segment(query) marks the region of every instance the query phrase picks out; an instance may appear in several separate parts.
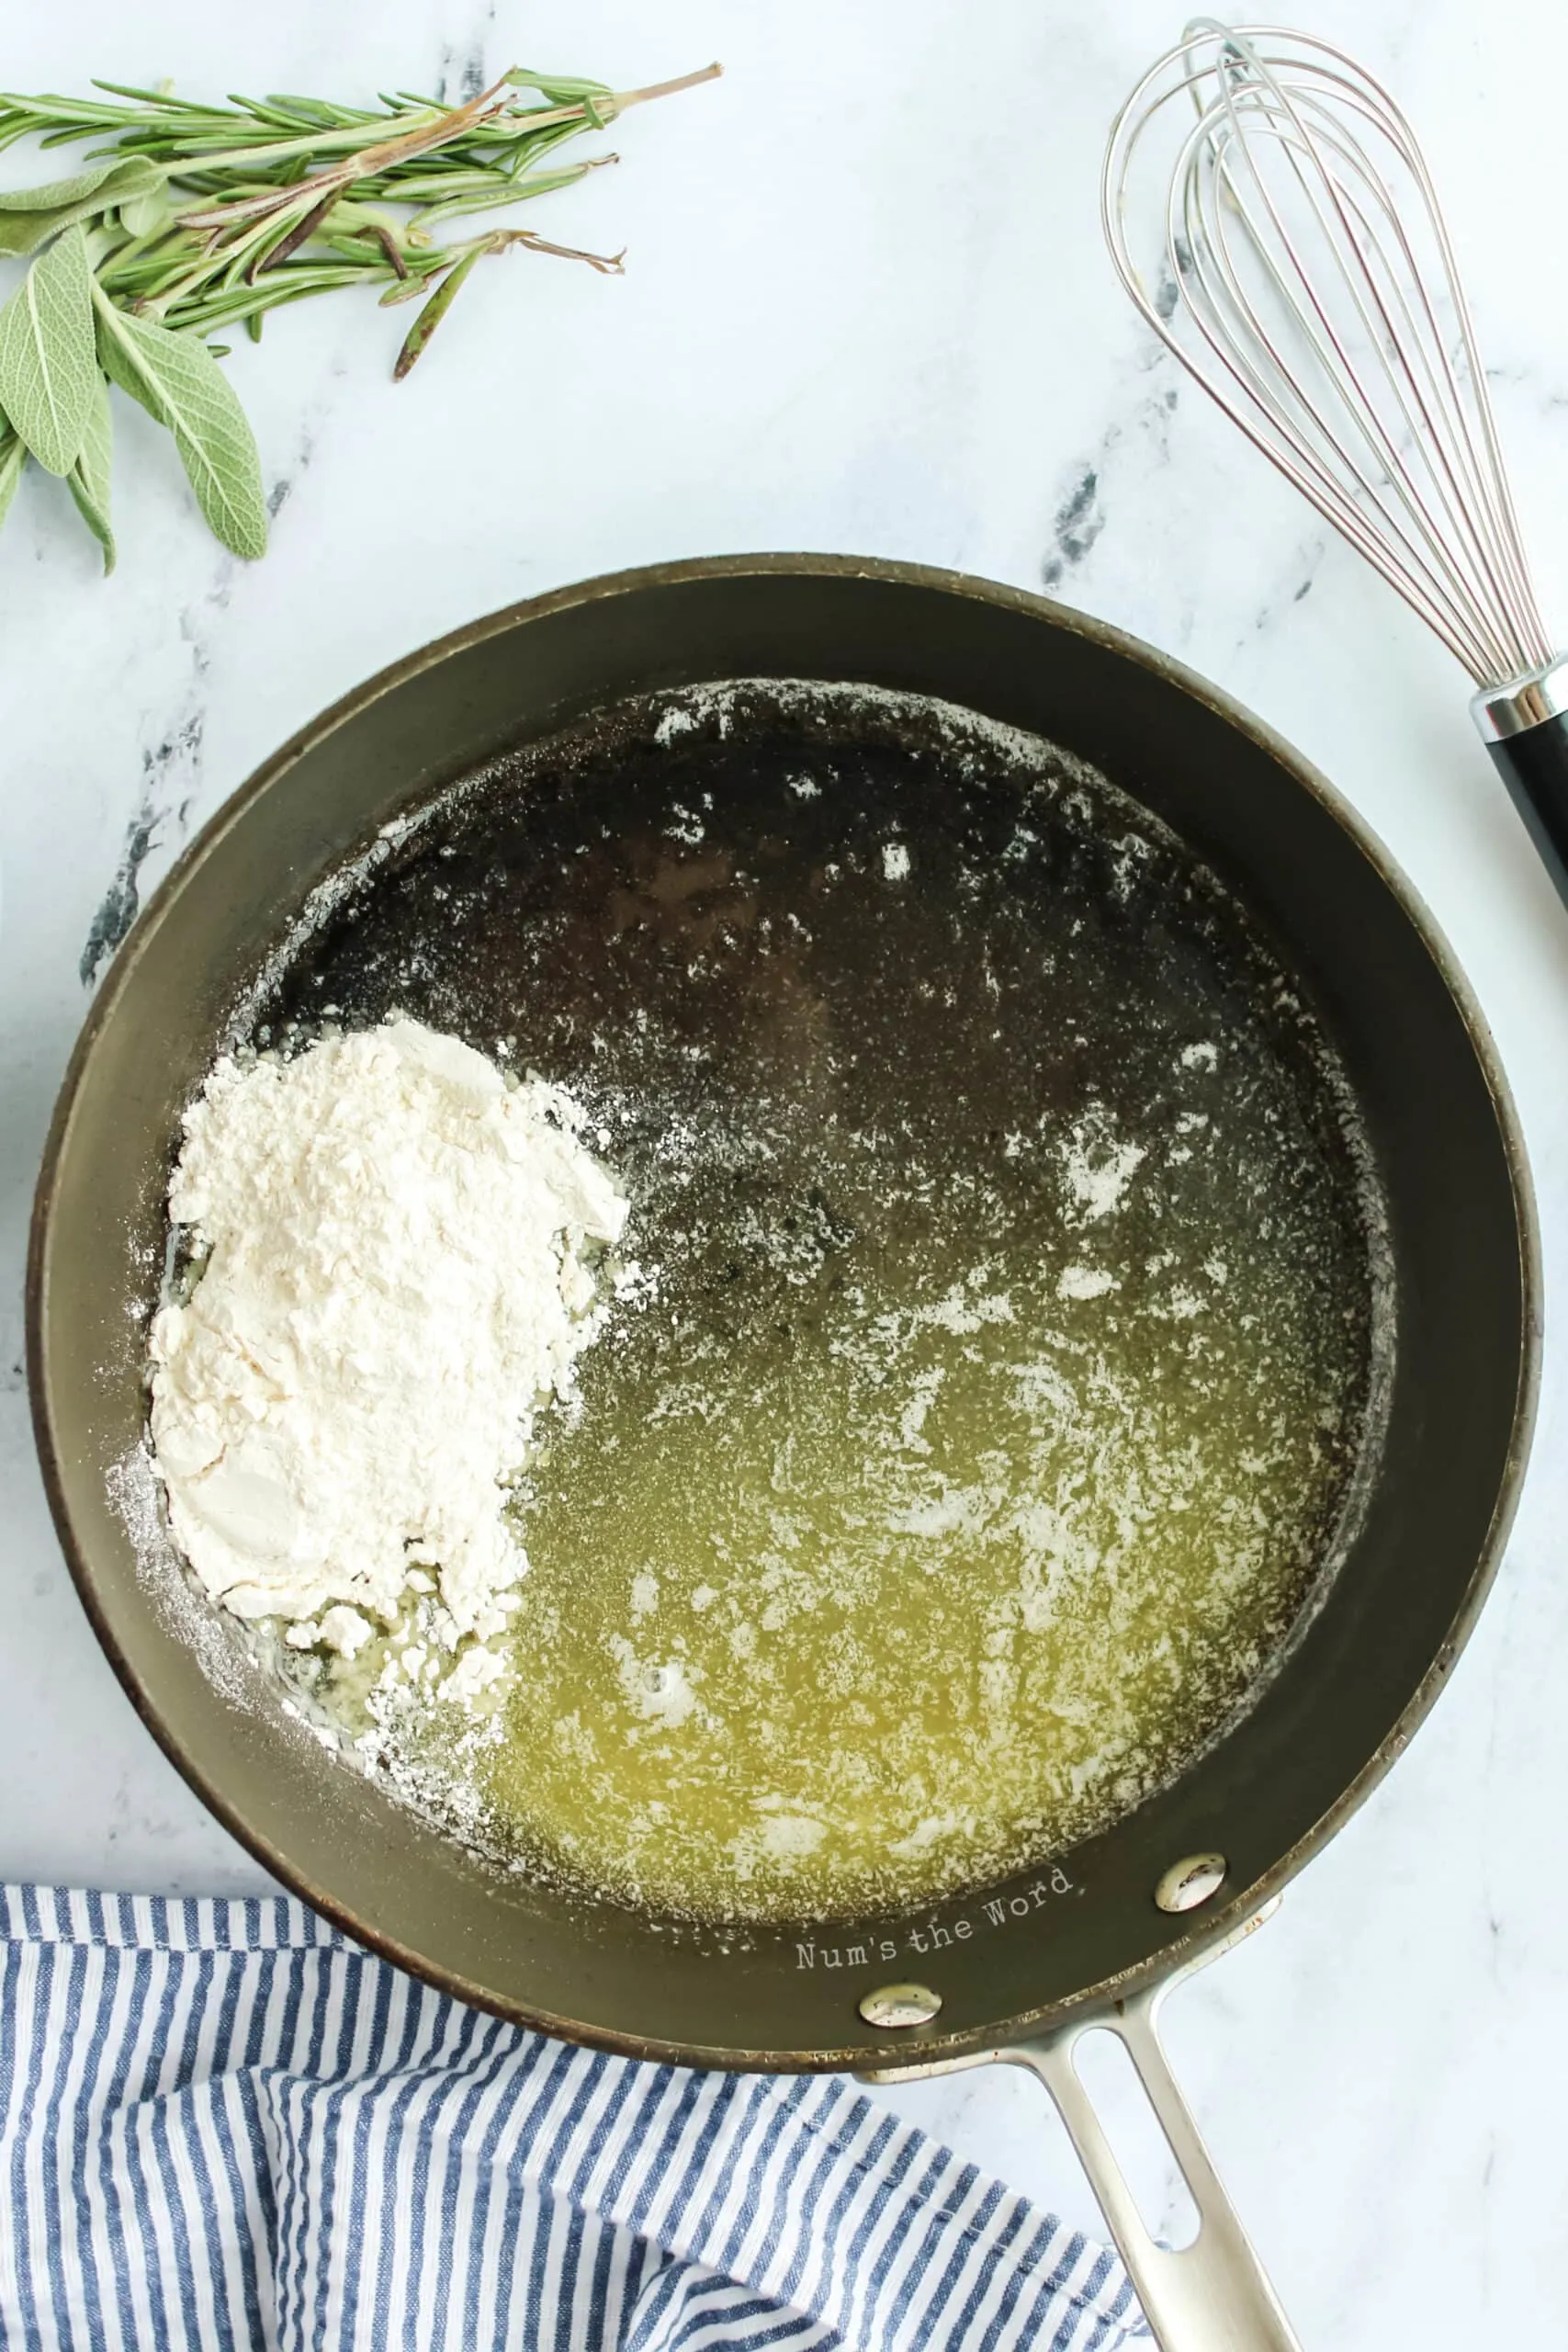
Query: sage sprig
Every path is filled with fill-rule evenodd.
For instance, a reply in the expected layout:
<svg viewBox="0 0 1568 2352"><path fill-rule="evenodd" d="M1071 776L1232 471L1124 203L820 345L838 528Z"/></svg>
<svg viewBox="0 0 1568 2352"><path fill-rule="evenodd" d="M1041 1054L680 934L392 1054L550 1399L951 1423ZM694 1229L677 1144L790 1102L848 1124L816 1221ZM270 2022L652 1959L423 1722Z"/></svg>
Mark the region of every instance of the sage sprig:
<svg viewBox="0 0 1568 2352"><path fill-rule="evenodd" d="M171 433L204 516L224 545L246 558L264 552L268 521L254 437L209 336L242 326L258 338L268 310L354 285L378 287L382 304L421 301L392 370L406 376L479 260L515 248L575 259L608 275L620 272L623 256L586 253L512 224L454 238L445 224L558 189L616 157L546 164L568 141L605 128L632 107L713 78L718 67L620 94L601 84L516 69L459 106L399 92L365 109L289 96L208 106L135 86L98 82L95 99L0 95L0 149L32 135L44 146L101 139L79 172L25 189L0 192L0 256L32 257L25 277L0 311L0 522L29 458L63 480L112 570L110 384L126 391Z"/></svg>

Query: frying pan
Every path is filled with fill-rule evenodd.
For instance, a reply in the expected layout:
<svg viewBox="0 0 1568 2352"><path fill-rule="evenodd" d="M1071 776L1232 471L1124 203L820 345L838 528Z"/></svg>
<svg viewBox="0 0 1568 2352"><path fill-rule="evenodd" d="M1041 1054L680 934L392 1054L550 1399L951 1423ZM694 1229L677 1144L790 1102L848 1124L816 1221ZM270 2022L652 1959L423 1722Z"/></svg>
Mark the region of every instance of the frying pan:
<svg viewBox="0 0 1568 2352"><path fill-rule="evenodd" d="M598 580L485 618L379 675L293 740L218 812L141 914L98 996L63 1084L38 1191L29 1271L29 1361L38 1443L59 1532L85 1607L134 1704L193 1788L268 1870L353 1936L451 1994L553 2034L637 2056L702 2067L848 2070L879 2077L1003 2058L1039 2072L1057 2098L1166 2352L1289 2346L1296 2341L1224 2197L1160 2052L1154 2014L1163 1988L1244 1931L1389 1768L1438 1692L1483 1599L1505 1538L1529 1441L1538 1360L1539 1278L1529 1186L1516 1118L1486 1030L1441 938L1404 880L1326 783L1276 737L1203 682L1117 632L1033 596L943 571L835 558L773 556L688 562ZM174 1560L134 1542L116 1487L144 1428L141 1336L126 1302L152 1303L163 1271L164 1197L180 1120L238 999L316 887L397 811L504 751L630 695L730 678L843 681L939 697L1043 736L1093 763L1217 871L1264 930L1343 1058L1386 1194L1396 1343L1380 1461L1348 1557L1257 1701L1170 1785L1043 1870L901 1914L811 1931L763 1926L741 1938L687 1930L486 1866L363 1775L328 1767L257 1662L213 1618L197 1624ZM1156 2245L1139 2219L1072 2064L1071 2042L1091 2023L1122 2035L1194 2196L1201 2229L1181 2253Z"/></svg>

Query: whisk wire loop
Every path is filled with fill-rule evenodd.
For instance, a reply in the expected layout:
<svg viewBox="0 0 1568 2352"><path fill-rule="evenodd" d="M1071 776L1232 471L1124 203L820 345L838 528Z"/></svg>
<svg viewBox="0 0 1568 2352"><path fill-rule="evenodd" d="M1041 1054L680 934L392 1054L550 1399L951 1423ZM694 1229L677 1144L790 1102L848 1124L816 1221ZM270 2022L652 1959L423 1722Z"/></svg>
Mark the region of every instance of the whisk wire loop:
<svg viewBox="0 0 1568 2352"><path fill-rule="evenodd" d="M1391 435L1279 209L1243 142L1258 200L1295 274L1294 281L1260 255L1283 310L1343 400L1345 414L1371 456L1376 470L1370 473L1343 435L1306 406L1262 317L1246 295L1233 246L1233 229L1222 209L1214 248L1235 311L1273 362L1273 391L1280 405L1303 419L1320 458L1327 453L1338 460L1410 561L1442 560L1441 531L1410 481L1398 441ZM1404 336L1368 265L1367 250L1352 223L1359 222L1373 252L1381 252L1364 209L1346 187L1329 180L1334 212L1328 212L1293 146L1284 141L1289 164L1326 243L1337 258L1362 329L1370 341L1381 330L1401 364L1389 379L1406 441L1426 452L1444 517L1473 554L1476 540L1462 497L1455 498L1454 474L1427 394L1434 379L1418 335ZM1217 163L1223 188L1236 197L1230 150ZM1395 283L1394 298L1407 328L1415 328L1409 305ZM1343 153L1354 171L1363 161L1337 141L1325 138L1325 145ZM1464 628L1465 616L1450 608L1446 616L1455 628ZM1296 286L1305 288L1311 311L1298 300ZM1408 256L1409 247L1395 216L1393 224ZM1495 647L1475 659L1495 658ZM1413 544L1406 522L1422 545Z"/></svg>
<svg viewBox="0 0 1568 2352"><path fill-rule="evenodd" d="M1532 587L1472 325L1430 174L1409 125L1384 88L1332 43L1271 28L1230 28L1205 17L1144 76L1112 127L1101 183L1102 220L1118 273L1147 322L1253 442L1401 594L1483 687L1549 664L1552 655ZM1154 128L1184 96L1194 118L1164 164L1162 284L1134 261L1128 226L1136 181L1156 169Z"/></svg>

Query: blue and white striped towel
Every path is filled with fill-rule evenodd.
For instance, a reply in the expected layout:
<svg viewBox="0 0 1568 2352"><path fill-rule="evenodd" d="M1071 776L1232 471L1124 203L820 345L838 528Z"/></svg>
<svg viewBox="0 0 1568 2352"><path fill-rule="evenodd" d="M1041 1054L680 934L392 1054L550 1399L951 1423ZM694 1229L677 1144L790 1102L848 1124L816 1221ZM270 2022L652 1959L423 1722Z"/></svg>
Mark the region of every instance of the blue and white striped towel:
<svg viewBox="0 0 1568 2352"><path fill-rule="evenodd" d="M17 2352L196 2352L196 2347L276 2346L282 2352L700 2352L942 2346L943 2352L1108 2352L1147 2336L1114 2257L832 2079L694 2073L605 2058L508 2026L420 1985L288 1899L167 1900L8 1887L0 2013L0 2342Z"/></svg>

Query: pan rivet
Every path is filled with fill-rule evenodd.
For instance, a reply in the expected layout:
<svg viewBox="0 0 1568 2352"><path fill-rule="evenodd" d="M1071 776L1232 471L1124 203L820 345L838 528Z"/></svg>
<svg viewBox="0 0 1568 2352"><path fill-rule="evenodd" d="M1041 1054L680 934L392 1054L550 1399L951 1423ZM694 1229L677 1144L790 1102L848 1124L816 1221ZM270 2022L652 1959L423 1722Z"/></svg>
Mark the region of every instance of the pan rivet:
<svg viewBox="0 0 1568 2352"><path fill-rule="evenodd" d="M880 1987L864 1995L858 2003L859 2013L868 2024L883 2029L908 2029L930 2023L942 2007L942 1996L928 1987L914 1984L897 1984Z"/></svg>
<svg viewBox="0 0 1568 2352"><path fill-rule="evenodd" d="M1161 1876L1155 1890L1155 1902L1164 1911L1179 1914L1195 1908L1209 1901L1218 1891L1227 1876L1228 1864L1224 1856L1215 1853L1202 1853L1186 1857L1172 1865Z"/></svg>

